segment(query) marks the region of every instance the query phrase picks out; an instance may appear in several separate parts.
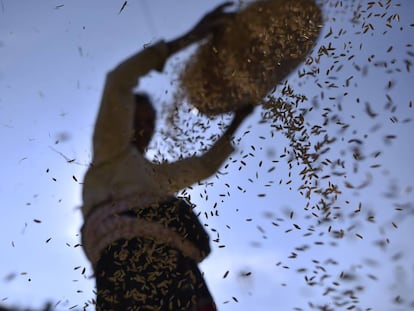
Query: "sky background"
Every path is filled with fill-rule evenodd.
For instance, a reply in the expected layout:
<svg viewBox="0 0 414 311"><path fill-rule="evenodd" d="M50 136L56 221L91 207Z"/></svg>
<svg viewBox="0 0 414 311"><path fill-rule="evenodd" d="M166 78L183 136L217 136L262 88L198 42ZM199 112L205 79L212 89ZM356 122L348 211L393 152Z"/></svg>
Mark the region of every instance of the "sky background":
<svg viewBox="0 0 414 311"><path fill-rule="evenodd" d="M328 232L329 224L312 227L316 221L304 207L308 201L297 192L299 168L290 169L284 157L288 142L281 134L272 130L272 121L260 122L263 111L259 108L244 124L238 135L242 139L219 177L212 177L207 183L188 190L212 239L213 253L200 265L220 310L310 310L309 302L330 305L347 290L362 286L355 310L414 310L414 255L412 238L414 233L413 182L414 134L412 76L410 65L414 57L414 1L377 1L371 8L367 1L351 1L335 6L336 1L323 1L326 23L316 49L330 43L337 49L339 57L321 58L320 71L315 77L300 80L294 72L289 79L296 92L305 94L310 99L303 105L319 104L306 118L307 125L320 124L320 114L329 110L335 111L327 128L338 139L324 157L333 159L339 158L347 163L347 182L358 185L369 179L369 185L361 189L347 189L343 176L336 179L343 192L337 202L348 216L330 225L345 230L344 239L335 239ZM45 1L0 0L0 140L2 144L0 242L0 304L40 308L49 300L58 310L80 309L94 297L94 281L91 268L79 246L79 230L81 226L81 181L91 159L91 137L106 73L127 56L160 39L172 39L188 30L207 12L217 5L220 1L131 1L120 11L125 1L72 0ZM177 66L189 53L182 53L169 60L162 74L152 73L140 82L139 90L149 91L159 110L171 102ZM361 149L366 158L356 162L352 155L352 138L363 141ZM337 280L343 271L357 274L355 281ZM169 141L154 139L153 147L167 148ZM362 4L358 21L352 24L351 19L358 4ZM345 133L338 130L338 120L351 125ZM377 116L371 118L366 112L367 102ZM317 285L309 287L304 279L318 279ZM329 88L327 82L335 83L339 88ZM365 220L375 214L376 223ZM378 241L385 241L386 247L378 247ZM350 308L351 303L334 310ZM361 203L361 212L353 213ZM327 288L336 288L325 296ZM217 210L220 216L212 216Z"/></svg>

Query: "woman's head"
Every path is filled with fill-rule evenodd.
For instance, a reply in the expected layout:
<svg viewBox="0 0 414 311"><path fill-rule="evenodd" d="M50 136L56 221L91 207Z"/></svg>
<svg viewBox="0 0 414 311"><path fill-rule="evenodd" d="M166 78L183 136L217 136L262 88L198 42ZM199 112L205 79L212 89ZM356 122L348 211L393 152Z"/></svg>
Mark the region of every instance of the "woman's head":
<svg viewBox="0 0 414 311"><path fill-rule="evenodd" d="M149 144L151 140L155 130L156 112L148 95L143 93L135 93L134 96L135 105L134 124L134 137L132 143L139 151L139 152L144 153Z"/></svg>

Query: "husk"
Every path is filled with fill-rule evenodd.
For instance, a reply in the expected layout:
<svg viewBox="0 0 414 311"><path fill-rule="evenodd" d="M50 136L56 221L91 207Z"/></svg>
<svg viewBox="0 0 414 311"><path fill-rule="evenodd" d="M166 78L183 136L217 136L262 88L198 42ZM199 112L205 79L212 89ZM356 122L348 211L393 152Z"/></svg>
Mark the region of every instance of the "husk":
<svg viewBox="0 0 414 311"><path fill-rule="evenodd" d="M234 110L245 104L260 104L263 98L295 68L303 61L314 45L320 31L322 20L321 11L313 0L262 0L250 4L240 11L224 28L221 33L217 34L199 47L188 61L179 77L180 84L179 88L188 102L202 113L210 116Z"/></svg>

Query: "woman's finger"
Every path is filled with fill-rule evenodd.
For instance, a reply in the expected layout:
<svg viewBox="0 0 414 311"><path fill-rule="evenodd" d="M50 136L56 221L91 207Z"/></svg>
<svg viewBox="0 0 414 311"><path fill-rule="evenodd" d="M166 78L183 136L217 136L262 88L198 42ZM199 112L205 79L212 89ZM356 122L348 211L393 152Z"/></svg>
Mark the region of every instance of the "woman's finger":
<svg viewBox="0 0 414 311"><path fill-rule="evenodd" d="M217 7L209 13L206 15L210 17L210 16L219 15L224 13L223 11L225 8L233 5L233 2L229 1L222 4Z"/></svg>

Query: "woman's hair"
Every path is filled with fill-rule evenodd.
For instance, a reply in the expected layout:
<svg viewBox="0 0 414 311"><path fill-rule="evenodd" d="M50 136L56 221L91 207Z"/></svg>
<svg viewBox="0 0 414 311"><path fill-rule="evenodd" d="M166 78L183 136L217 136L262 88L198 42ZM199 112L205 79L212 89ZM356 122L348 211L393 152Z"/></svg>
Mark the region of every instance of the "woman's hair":
<svg viewBox="0 0 414 311"><path fill-rule="evenodd" d="M147 104L149 104L152 108L152 101L149 95L145 93L141 92L137 92L139 93L134 93L134 101L136 105ZM155 109L154 110L155 112Z"/></svg>

